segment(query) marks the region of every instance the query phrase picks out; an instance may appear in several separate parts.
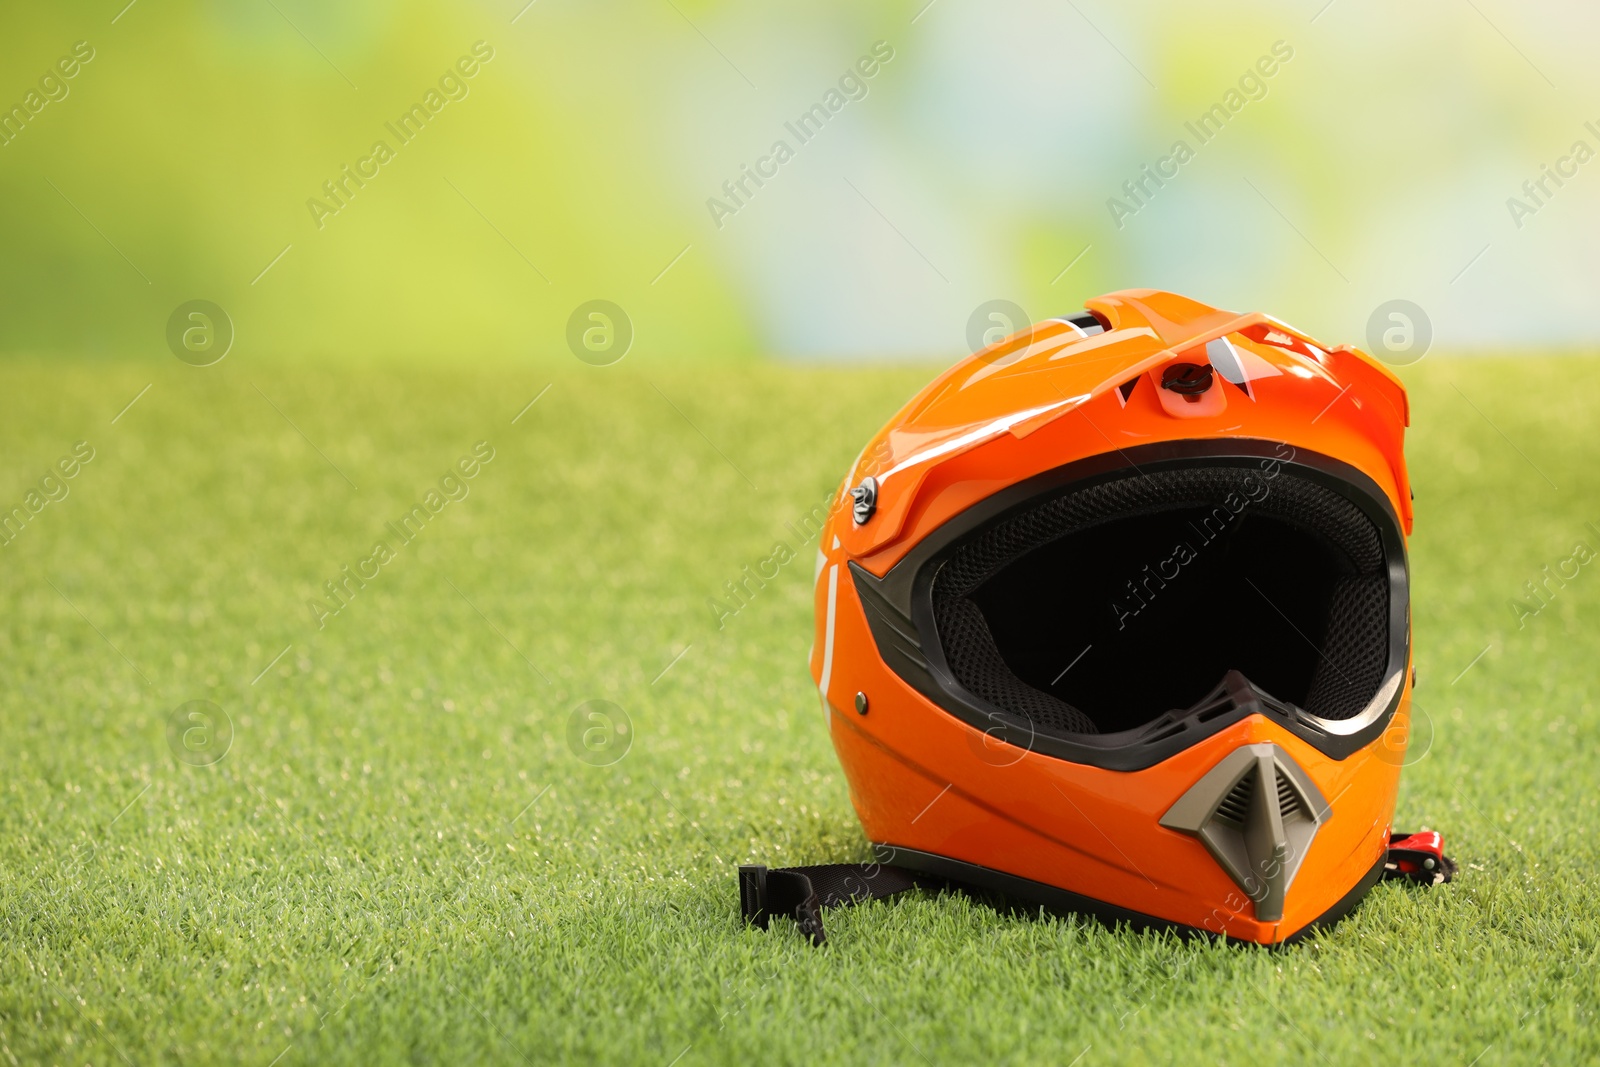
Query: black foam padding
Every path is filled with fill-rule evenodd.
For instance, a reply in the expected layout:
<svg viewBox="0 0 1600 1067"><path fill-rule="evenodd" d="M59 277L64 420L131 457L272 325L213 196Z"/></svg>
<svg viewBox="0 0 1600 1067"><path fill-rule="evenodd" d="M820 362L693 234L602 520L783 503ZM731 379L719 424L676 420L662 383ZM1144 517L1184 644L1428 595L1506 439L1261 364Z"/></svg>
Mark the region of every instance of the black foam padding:
<svg viewBox="0 0 1600 1067"><path fill-rule="evenodd" d="M1029 686L1015 675L1001 657L982 612L973 601L965 598L954 598L944 603L940 618L939 630L952 671L970 691L1000 708L1024 716L1037 728L1070 733L1097 733L1097 727L1087 715L1056 697Z"/></svg>

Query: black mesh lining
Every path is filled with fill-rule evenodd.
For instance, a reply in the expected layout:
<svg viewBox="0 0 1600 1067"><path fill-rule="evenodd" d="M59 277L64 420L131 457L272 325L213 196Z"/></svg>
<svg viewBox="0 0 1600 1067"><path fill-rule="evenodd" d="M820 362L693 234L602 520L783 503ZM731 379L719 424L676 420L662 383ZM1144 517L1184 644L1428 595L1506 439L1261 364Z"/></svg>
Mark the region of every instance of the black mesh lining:
<svg viewBox="0 0 1600 1067"><path fill-rule="evenodd" d="M1306 703L1306 709L1329 720L1347 719L1359 713L1367 704L1383 681L1386 658L1370 654L1368 650L1387 645L1388 583L1383 577L1341 579L1336 585L1329 609L1323 644L1326 658L1319 662Z"/></svg>
<svg viewBox="0 0 1600 1067"><path fill-rule="evenodd" d="M963 597L946 601L939 625L940 633L952 672L972 692L1000 708L1022 715L1037 728L1069 733L1095 733L1099 730L1087 715L1055 697L1029 686L1014 675L1000 655L981 610L974 602Z"/></svg>
<svg viewBox="0 0 1600 1067"><path fill-rule="evenodd" d="M1372 521L1351 501L1329 488L1283 471L1234 466L1201 466L1127 476L1063 494L979 531L956 550L939 570L932 592L937 635L952 674L968 691L1044 732L1084 734L1128 729L1185 706L1215 686L1226 669L1243 669L1257 684L1327 720L1343 720L1360 713L1376 693L1387 667L1389 588L1382 540ZM1055 639L1049 629L1058 619L1077 647L1084 647L1085 626L1099 627L1101 645L1110 627L1105 599L1074 603L1078 583L1104 591L1108 580L1140 581L1138 536L1153 545L1176 529L1195 544L1224 546L1205 550L1189 578L1151 585L1168 620L1130 634L1112 633L1125 650L1111 665L1087 660L1077 676L1058 688L1038 658L1039 645ZM1086 682L1095 670L1118 670L1149 701L1174 692L1173 702L1160 707L1112 708L1104 694L1117 678ZM1282 645L1254 649L1255 668L1226 660L1228 629L1242 620L1243 641L1267 635ZM1160 635L1167 651L1184 644L1183 627L1191 627L1202 650L1192 663L1171 663L1160 647L1128 652L1131 643ZM1213 677L1150 680L1164 669L1171 672L1216 670ZM1076 704L1044 690L1075 687L1088 695ZM1073 648L1052 653L1070 660ZM1229 612L1210 611L1220 601Z"/></svg>

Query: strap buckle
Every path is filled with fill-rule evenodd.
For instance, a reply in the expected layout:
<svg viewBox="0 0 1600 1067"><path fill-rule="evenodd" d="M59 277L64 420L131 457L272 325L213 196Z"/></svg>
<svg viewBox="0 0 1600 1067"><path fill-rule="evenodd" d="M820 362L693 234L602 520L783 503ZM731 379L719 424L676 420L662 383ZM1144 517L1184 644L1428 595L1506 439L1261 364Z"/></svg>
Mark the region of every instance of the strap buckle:
<svg viewBox="0 0 1600 1067"><path fill-rule="evenodd" d="M1457 869L1456 863L1444 854L1442 836L1438 831L1424 831L1402 835L1391 832L1383 877L1387 879L1402 878L1424 885L1432 886L1452 881Z"/></svg>

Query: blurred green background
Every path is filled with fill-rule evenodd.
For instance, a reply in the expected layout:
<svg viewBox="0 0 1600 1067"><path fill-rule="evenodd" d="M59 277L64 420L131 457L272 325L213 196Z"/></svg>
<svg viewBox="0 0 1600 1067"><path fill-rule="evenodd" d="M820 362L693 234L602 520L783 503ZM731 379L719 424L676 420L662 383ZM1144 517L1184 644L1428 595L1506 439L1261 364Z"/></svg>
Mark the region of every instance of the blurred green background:
<svg viewBox="0 0 1600 1067"><path fill-rule="evenodd" d="M1596 8L1490 0L1306 0L1229 4L637 0L631 3L101 0L0 8L0 507L16 509L0 585L0 1052L12 1063L591 1062L976 1062L1298 1062L1595 1060L1598 826L1593 578L1560 584L1532 620L1517 603L1595 530L1600 364L1593 316L1600 139ZM1439 356L1401 369L1412 396L1419 730L1396 822L1443 829L1463 876L1431 893L1381 886L1351 921L1291 953L1247 953L918 895L829 915L834 944L817 954L789 930L744 931L734 906L736 865L867 859L804 664L812 635L809 548L727 626L711 601L829 492L869 433L969 345L974 311L1003 300L1040 319L1124 287L1168 288L1225 308L1267 310L1327 341L1368 345L1375 311L1399 299L1419 305ZM499 450L492 467L324 629L315 599L479 439ZM194 300L224 308L235 337L220 364L201 371L173 358L168 321ZM574 311L598 299L624 310L627 352L588 353L568 340ZM632 717L611 764L588 759L581 712L599 699ZM225 714L227 743L191 742L184 709L204 698ZM44 473L81 440L97 457L46 505Z"/></svg>
<svg viewBox="0 0 1600 1067"><path fill-rule="evenodd" d="M1344 0L1214 5L1004 2L782 2L497 0L493 3L110 0L10 7L0 17L0 107L14 116L0 139L0 351L166 359L166 319L182 301L207 298L226 308L238 331L233 356L567 359L565 324L579 303L604 297L627 310L637 357L905 358L962 354L969 315L985 300L1011 299L1037 319L1078 307L1085 296L1134 285L1176 289L1220 306L1266 309L1329 340L1362 343L1372 309L1394 297L1416 301L1432 319L1435 343L1455 350L1591 346L1600 165L1560 164L1580 138L1597 150L1591 50L1600 16L1590 5ZM480 42L493 53L406 145L387 129ZM395 155L320 228L307 202L382 139ZM788 128L876 46L888 58L805 144ZM1233 99L1243 104L1205 145L1188 128L1280 42L1293 55ZM708 203L783 140L794 154L720 220ZM1195 155L1141 205L1122 190L1182 138ZM79 41L94 55L69 79L46 78ZM1571 175L1532 198L1521 186L1560 165ZM1110 197L1139 210L1115 219ZM1534 209L1513 218L1511 196Z"/></svg>

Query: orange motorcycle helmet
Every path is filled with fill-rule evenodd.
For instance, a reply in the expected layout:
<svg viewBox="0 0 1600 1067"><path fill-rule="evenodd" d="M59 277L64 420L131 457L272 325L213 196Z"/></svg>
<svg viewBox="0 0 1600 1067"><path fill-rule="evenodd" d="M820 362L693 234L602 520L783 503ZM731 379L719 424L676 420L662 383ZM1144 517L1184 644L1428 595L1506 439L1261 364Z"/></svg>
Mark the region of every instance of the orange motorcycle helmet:
<svg viewBox="0 0 1600 1067"><path fill-rule="evenodd" d="M965 359L924 388L861 451L819 540L812 672L857 814L882 863L1117 922L1204 930L1258 943L1277 943L1348 912L1383 873L1407 735L1412 684L1406 543L1413 517L1403 450L1408 398L1398 378L1352 346L1329 348L1269 315L1225 312L1168 292L1130 289L1089 300L1085 312L1039 323Z"/></svg>

